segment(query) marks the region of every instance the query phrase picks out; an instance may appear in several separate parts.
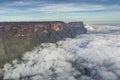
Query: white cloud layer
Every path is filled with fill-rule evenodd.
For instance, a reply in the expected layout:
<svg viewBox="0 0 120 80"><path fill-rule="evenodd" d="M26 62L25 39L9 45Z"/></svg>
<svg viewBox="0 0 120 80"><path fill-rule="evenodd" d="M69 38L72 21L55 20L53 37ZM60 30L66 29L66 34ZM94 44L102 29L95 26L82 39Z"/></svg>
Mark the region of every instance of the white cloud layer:
<svg viewBox="0 0 120 80"><path fill-rule="evenodd" d="M39 46L32 51L25 54L22 63L17 63L17 61L13 61L12 67L11 64L6 64L4 68L5 73L4 75L4 79L18 80L22 79L20 80L120 80L120 26L100 26L96 25L98 26L94 28L92 32L89 32L88 30L88 34L78 36L74 39L70 39L68 38L65 40L57 42L58 46L57 48L56 45L57 44L49 44L51 43L42 44L45 48L43 49L39 47ZM91 27L87 27L90 29L91 29Z"/></svg>

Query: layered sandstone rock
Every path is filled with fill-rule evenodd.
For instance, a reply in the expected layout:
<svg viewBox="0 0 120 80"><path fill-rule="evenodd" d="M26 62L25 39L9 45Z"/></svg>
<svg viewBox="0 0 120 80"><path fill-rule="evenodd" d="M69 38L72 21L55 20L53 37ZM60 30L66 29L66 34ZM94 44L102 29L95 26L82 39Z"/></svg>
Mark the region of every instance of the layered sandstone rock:
<svg viewBox="0 0 120 80"><path fill-rule="evenodd" d="M5 33L7 34L8 32L10 35L19 36L28 36L35 33L41 34L46 33L48 33L52 31L61 31L70 29L71 33L72 31L71 31L72 29L75 30L75 27L78 31L78 27L80 30L80 28L84 28L85 30L83 22L75 22L65 23L61 21L54 21L52 22L1 22L0 25L0 34ZM82 33L87 33L83 31ZM73 32L77 32L75 31L73 31Z"/></svg>

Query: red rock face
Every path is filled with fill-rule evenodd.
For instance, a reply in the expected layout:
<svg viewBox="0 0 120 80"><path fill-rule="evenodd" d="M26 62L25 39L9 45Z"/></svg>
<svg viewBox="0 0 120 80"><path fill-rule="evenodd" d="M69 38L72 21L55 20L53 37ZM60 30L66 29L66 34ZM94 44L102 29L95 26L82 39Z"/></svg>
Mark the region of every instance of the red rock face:
<svg viewBox="0 0 120 80"><path fill-rule="evenodd" d="M51 31L61 31L65 30L70 27L84 27L83 22L73 22L67 23L69 24L59 21L55 21L53 22L1 22L0 25L0 34L4 33L8 34L9 33L10 34L18 37L19 36L28 36L32 34L37 34L35 33L40 34L46 34L50 32Z"/></svg>

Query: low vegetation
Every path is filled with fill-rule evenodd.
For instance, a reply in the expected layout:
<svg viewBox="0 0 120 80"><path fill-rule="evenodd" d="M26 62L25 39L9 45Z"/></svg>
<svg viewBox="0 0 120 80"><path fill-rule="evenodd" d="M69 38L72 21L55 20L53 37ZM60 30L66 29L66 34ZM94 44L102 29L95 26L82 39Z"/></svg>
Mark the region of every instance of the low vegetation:
<svg viewBox="0 0 120 80"><path fill-rule="evenodd" d="M10 62L14 59L17 58L17 59L21 59L22 55L27 51L29 51L33 49L33 47L38 46L36 45L40 45L40 43L49 42L53 43L66 37L68 37L72 36L68 33L64 31L62 32L51 32L51 34L34 35L27 37L17 37L6 35L1 35L0 38L0 68L2 68L5 63Z"/></svg>

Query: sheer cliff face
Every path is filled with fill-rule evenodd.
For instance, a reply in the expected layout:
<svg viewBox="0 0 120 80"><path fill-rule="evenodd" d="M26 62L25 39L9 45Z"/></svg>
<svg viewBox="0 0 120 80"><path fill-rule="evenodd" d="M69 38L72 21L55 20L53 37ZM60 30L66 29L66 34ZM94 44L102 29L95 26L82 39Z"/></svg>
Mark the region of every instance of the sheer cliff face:
<svg viewBox="0 0 120 80"><path fill-rule="evenodd" d="M9 22L7 23L0 23L0 33L8 33L15 36L28 36L35 33L36 34L37 33L41 34L46 33L48 33L52 31L61 31L66 30L71 27L84 27L84 26L83 22L71 22L67 24L68 23L60 22Z"/></svg>

